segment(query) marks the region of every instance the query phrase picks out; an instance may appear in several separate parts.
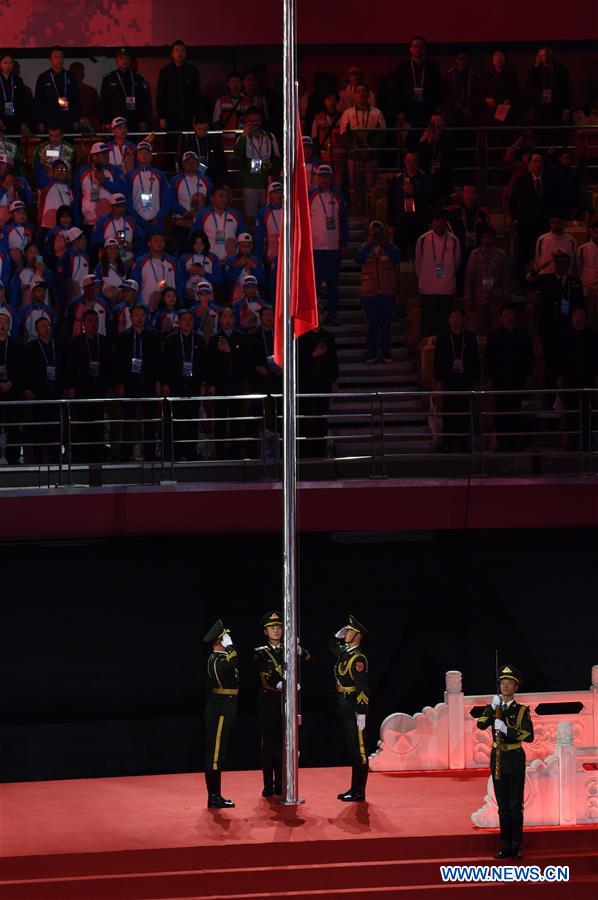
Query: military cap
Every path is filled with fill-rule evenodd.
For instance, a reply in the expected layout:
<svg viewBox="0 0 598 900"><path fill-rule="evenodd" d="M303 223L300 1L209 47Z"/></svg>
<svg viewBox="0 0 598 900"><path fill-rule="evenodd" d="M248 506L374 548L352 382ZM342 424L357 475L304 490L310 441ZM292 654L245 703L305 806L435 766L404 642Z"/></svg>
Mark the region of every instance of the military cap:
<svg viewBox="0 0 598 900"><path fill-rule="evenodd" d="M228 631L225 627L221 619L218 619L204 637L203 640L206 643L213 643L218 640Z"/></svg>
<svg viewBox="0 0 598 900"><path fill-rule="evenodd" d="M260 621L263 628L278 625L283 626L283 619L281 614L277 611L271 611L264 615Z"/></svg>
<svg viewBox="0 0 598 900"><path fill-rule="evenodd" d="M348 623L343 627L365 635L369 633L367 629L354 617L351 613L348 618Z"/></svg>
<svg viewBox="0 0 598 900"><path fill-rule="evenodd" d="M497 683L504 679L512 680L516 682L518 686L520 685L522 680L521 673L513 666L507 664L500 667L497 677Z"/></svg>

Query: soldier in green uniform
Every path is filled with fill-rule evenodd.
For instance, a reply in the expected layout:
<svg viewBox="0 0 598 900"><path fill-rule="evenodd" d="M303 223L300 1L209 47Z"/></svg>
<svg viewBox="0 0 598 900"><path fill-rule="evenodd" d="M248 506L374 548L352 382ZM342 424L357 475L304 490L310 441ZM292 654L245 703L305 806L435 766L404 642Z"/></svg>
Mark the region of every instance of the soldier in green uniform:
<svg viewBox="0 0 598 900"><path fill-rule="evenodd" d="M284 653L282 639L283 632L282 617L278 611L271 611L262 617L261 622L266 640L265 644L254 649L254 661L257 665L260 682L260 690L258 702L260 733L261 756L264 786L262 796L269 797L282 794L282 698ZM303 660L308 661L311 655L300 646L297 651Z"/></svg>
<svg viewBox="0 0 598 900"><path fill-rule="evenodd" d="M350 614L347 624L337 632L330 642L329 647L337 659L334 670L339 712L344 730L352 766L352 780L350 789L338 795L338 799L347 802L356 802L365 800L365 790L368 773L368 759L366 749L366 718L369 700L367 658L361 648L362 637L368 632L354 616Z"/></svg>
<svg viewBox="0 0 598 900"><path fill-rule="evenodd" d="M506 664L498 671L497 686L499 692L485 708L477 723L478 728L485 729L492 726L494 739L491 754L491 771L499 814L501 845L495 855L498 860L510 856L515 859L522 859L523 806L526 759L521 743L533 741L534 736L529 707L518 703L514 697L521 683L521 675L515 667ZM500 753L500 777L496 779L496 763L497 745Z"/></svg>
<svg viewBox="0 0 598 900"><path fill-rule="evenodd" d="M212 651L207 664L207 698L204 714L206 730L205 779L208 792L208 808L231 808L235 806L234 802L221 797L221 769L231 728L237 712L237 705L239 678L237 666L237 654L228 630L219 618L205 636L204 642L212 645Z"/></svg>

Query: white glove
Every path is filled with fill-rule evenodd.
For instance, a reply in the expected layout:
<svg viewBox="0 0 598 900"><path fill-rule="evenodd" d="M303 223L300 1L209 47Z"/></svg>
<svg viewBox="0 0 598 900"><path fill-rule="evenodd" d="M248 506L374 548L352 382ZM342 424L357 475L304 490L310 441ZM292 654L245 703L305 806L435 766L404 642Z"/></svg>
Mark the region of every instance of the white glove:
<svg viewBox="0 0 598 900"><path fill-rule="evenodd" d="M366 721L366 714L357 714L357 726L359 731L361 732L365 729Z"/></svg>
<svg viewBox="0 0 598 900"><path fill-rule="evenodd" d="M279 681L276 685L276 689L278 690L282 690L283 683L281 682L283 681Z"/></svg>
<svg viewBox="0 0 598 900"><path fill-rule="evenodd" d="M500 695L495 694L493 698L492 697L491 705L493 709L495 709L500 706L502 702L500 697L498 696Z"/></svg>
<svg viewBox="0 0 598 900"><path fill-rule="evenodd" d="M302 653L302 649L298 642L297 648L297 652L300 657Z"/></svg>
<svg viewBox="0 0 598 900"><path fill-rule="evenodd" d="M500 732L507 736L507 727L503 721L497 719L494 723L494 728L495 732Z"/></svg>
<svg viewBox="0 0 598 900"><path fill-rule="evenodd" d="M346 629L347 628L343 627L335 634L335 638L340 640L344 639L344 638L346 634Z"/></svg>
<svg viewBox="0 0 598 900"><path fill-rule="evenodd" d="M233 642L232 639L228 633L223 635L221 639L221 643L223 647L227 648L233 646Z"/></svg>

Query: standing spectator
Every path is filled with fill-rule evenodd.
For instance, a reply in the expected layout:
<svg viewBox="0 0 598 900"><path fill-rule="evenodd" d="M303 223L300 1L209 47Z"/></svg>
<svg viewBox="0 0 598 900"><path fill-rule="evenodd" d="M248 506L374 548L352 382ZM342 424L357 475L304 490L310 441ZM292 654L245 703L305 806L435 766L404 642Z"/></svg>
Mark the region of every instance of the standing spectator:
<svg viewBox="0 0 598 900"><path fill-rule="evenodd" d="M271 305L264 304L259 311L259 327L248 336L248 354L251 389L252 393L269 395L262 406L262 401L255 401L253 408L254 416L265 415L264 435L266 444L266 455L274 455L275 451L274 441L276 429L275 408L275 402L272 395L282 394L282 369L278 367L274 359L274 314ZM254 422L253 429L253 436L257 436L259 429Z"/></svg>
<svg viewBox="0 0 598 900"><path fill-rule="evenodd" d="M218 98L214 107L213 120L214 127L229 133L223 134L223 146L227 149L232 149L237 141L234 131L243 128L245 121L245 115L247 107L246 100L243 94L243 78L238 72L230 72L227 77L228 93Z"/></svg>
<svg viewBox="0 0 598 900"><path fill-rule="evenodd" d="M347 79L345 88L340 91L337 103L337 111L342 114L346 110L356 105L356 95L357 87L365 84L364 79L364 73L362 67L356 65L352 65L347 72ZM377 107L376 98L372 90L368 90L366 97L368 105L373 108Z"/></svg>
<svg viewBox="0 0 598 900"><path fill-rule="evenodd" d="M480 233L482 228L488 225L488 211L483 207L479 205L476 186L472 184L465 184L455 197L456 203L448 210L451 214L451 227L459 240L461 251L461 263L457 275L457 292L459 296L463 296L464 277L467 264L470 254L480 244Z"/></svg>
<svg viewBox="0 0 598 900"><path fill-rule="evenodd" d="M264 283L264 266L260 259L253 252L253 240L252 235L246 232L238 235L237 242L237 253L225 259L225 280L231 287L230 301L238 301L243 295L243 286L246 275L253 275L256 279L256 283L259 287Z"/></svg>
<svg viewBox="0 0 598 900"><path fill-rule="evenodd" d="M56 400L62 397L64 378L62 351L52 335L52 323L49 315L41 314L35 321L35 332L23 353L23 395L26 400ZM58 462L61 454L60 420L61 414L59 404L37 404L29 410L28 417L32 424L27 425L24 430L24 439L25 461L37 464Z"/></svg>
<svg viewBox="0 0 598 900"><path fill-rule="evenodd" d="M461 127L470 127L475 124L475 120L479 99L480 86L477 74L471 66L468 52L462 48L455 53L454 64L448 71L445 83L445 106L449 123Z"/></svg>
<svg viewBox="0 0 598 900"><path fill-rule="evenodd" d="M211 251L216 255L221 263L236 251L236 241L238 233L247 231L243 216L237 211L228 205L229 197L229 191L225 186L214 188L211 204L199 213L192 226L193 230L200 230L205 232L209 239Z"/></svg>
<svg viewBox="0 0 598 900"><path fill-rule="evenodd" d="M41 281L53 287L54 281L53 273L45 266L37 245L32 242L26 245L22 254L22 265L14 267L11 286L11 297L17 307L26 305L30 302L32 289L34 285ZM43 301L49 304L49 296L47 291Z"/></svg>
<svg viewBox="0 0 598 900"><path fill-rule="evenodd" d="M114 237L108 237L105 241L100 253L100 259L95 270L95 277L100 280L102 296L113 306L119 297L122 284L129 272L130 265L124 261L119 240Z"/></svg>
<svg viewBox="0 0 598 900"><path fill-rule="evenodd" d="M379 164L378 151L384 146L386 123L381 111L369 104L369 86L359 83L354 90L355 104L343 112L340 123L340 133L349 151L349 178L352 191L352 206L365 202L365 192L369 191L375 186L377 169Z"/></svg>
<svg viewBox="0 0 598 900"><path fill-rule="evenodd" d="M269 299L273 303L275 299L277 270L279 251L280 230L282 219L282 208L283 190L281 182L271 182L269 189L269 203L259 211L256 223L255 253L265 262L268 272Z"/></svg>
<svg viewBox="0 0 598 900"><path fill-rule="evenodd" d="M53 163L60 158L66 165L70 176L74 175L76 160L76 153L73 145L64 141L64 134L62 128L50 126L48 130L48 141L40 143L35 150L33 161L33 167L35 182L39 189L43 187L53 178Z"/></svg>
<svg viewBox="0 0 598 900"><path fill-rule="evenodd" d="M201 102L199 75L195 66L187 61L187 47L183 40L177 40L170 45L170 52L171 62L160 70L157 88L156 105L160 129L171 131L182 131L191 129L198 102Z"/></svg>
<svg viewBox="0 0 598 900"><path fill-rule="evenodd" d="M46 302L48 285L43 281L38 281L32 284L29 302L21 306L18 312L17 336L21 343L27 344L37 338L37 322L41 317L50 323L50 332L54 331L56 324L56 313Z"/></svg>
<svg viewBox="0 0 598 900"><path fill-rule="evenodd" d="M263 64L257 64L253 66L252 72L255 80L255 91L258 97L263 99L265 103L264 120L279 138L282 132L282 123L283 113L281 97L268 83L269 79L269 74L267 66Z"/></svg>
<svg viewBox="0 0 598 900"><path fill-rule="evenodd" d="M417 239L415 254L415 262L421 305L421 337L437 335L445 326L449 312L455 303L456 285L456 274L460 264L461 254L458 238L447 229L447 213L443 210L436 210L432 216L432 228Z"/></svg>
<svg viewBox="0 0 598 900"><path fill-rule="evenodd" d="M560 338L563 330L570 324L572 307L583 305L583 297L580 283L570 275L571 259L564 251L556 250L554 258L554 273L541 277L535 277L533 271L528 275L528 279L534 289L540 291L539 304L537 315L537 331L542 338L546 386L550 389L555 388L558 374Z"/></svg>
<svg viewBox="0 0 598 900"><path fill-rule="evenodd" d="M249 274L243 276L241 286L241 294L238 300L233 302L232 307L235 314L237 327L245 334L255 331L259 324L260 314L261 310L265 304L259 293L258 287L258 281L255 275Z"/></svg>
<svg viewBox="0 0 598 900"><path fill-rule="evenodd" d="M181 254L188 245L192 225L198 213L208 204L213 185L209 179L200 172L200 164L198 155L193 151L185 151L182 158L182 171L173 177L170 183L170 206L173 211L173 235L177 255Z"/></svg>
<svg viewBox="0 0 598 900"><path fill-rule="evenodd" d="M543 156L538 153L531 153L526 172L513 183L510 200L510 210L516 224L517 242L517 260L516 269L518 276L522 280L525 268L533 258L535 246L538 237L545 232L548 225L550 211L553 209L554 192L550 179L545 177Z"/></svg>
<svg viewBox="0 0 598 900"><path fill-rule="evenodd" d="M407 141L408 146L417 150L419 161L422 169L431 176L432 180L434 197L436 203L448 202L452 189L455 154L455 145L453 137L446 130L446 121L441 113L435 113L431 117L427 127L419 138L418 144L414 145L410 136Z"/></svg>
<svg viewBox="0 0 598 900"><path fill-rule="evenodd" d="M551 215L549 219L549 231L539 236L536 242L533 266L533 273L546 276L555 272L554 257L556 251L562 251L574 261L576 252L576 242L574 237L565 231L565 223L559 215Z"/></svg>
<svg viewBox="0 0 598 900"><path fill-rule="evenodd" d="M565 221L585 218L585 212L591 212L591 203L585 198L586 188L573 151L565 147L558 150L558 164L553 170L555 185L555 208Z"/></svg>
<svg viewBox="0 0 598 900"><path fill-rule="evenodd" d="M564 65L554 62L554 55L551 47L544 45L537 51L533 66L528 73L528 88L530 92L533 105L534 121L538 125L557 125L566 124L570 121L572 101L572 89L568 70Z"/></svg>
<svg viewBox="0 0 598 900"><path fill-rule="evenodd" d="M131 141L127 138L128 132L127 120L121 116L117 116L111 120L110 127L113 135L113 139L107 143L109 154L109 163L115 167L120 173L122 181L126 176L134 167L136 163L136 144Z"/></svg>
<svg viewBox="0 0 598 900"><path fill-rule="evenodd" d="M24 84L22 78L14 72L14 60L10 52L1 52L0 57L0 118L8 133L14 135L20 134L23 128L27 123L27 101Z"/></svg>
<svg viewBox="0 0 598 900"><path fill-rule="evenodd" d="M124 419L123 440L121 455L122 461L129 461L136 441L141 436L143 456L146 461L156 460L156 427L153 421L159 412L155 402L141 402L135 398L159 396L160 360L160 339L157 333L146 328L146 308L137 304L130 311L131 327L116 338L114 361L115 396L123 398L132 398L133 402L123 402ZM144 419L140 432L137 426L139 419Z"/></svg>
<svg viewBox="0 0 598 900"><path fill-rule="evenodd" d="M329 91L323 99L323 108L316 113L313 121L311 134L316 146L316 150L323 162L333 167L334 181L338 188L342 190L346 163L346 156L347 152L340 134L340 124L341 114L338 110L339 96L336 92Z"/></svg>
<svg viewBox="0 0 598 900"><path fill-rule="evenodd" d="M116 69L104 76L101 88L101 103L102 119L105 130L109 129L111 121L117 117L125 117L130 132L146 132L151 118L151 104L148 84L140 74L132 70L130 53L124 48L119 48L115 54Z"/></svg>
<svg viewBox="0 0 598 900"><path fill-rule="evenodd" d="M104 337L108 336L111 316L108 303L101 293L102 289L102 278L90 274L84 277L81 284L82 292L70 301L65 310L62 323L62 334L65 348L71 339L80 335L82 331L85 315L88 310L94 311L98 317L98 331Z"/></svg>
<svg viewBox="0 0 598 900"><path fill-rule="evenodd" d="M253 72L248 72L243 77L243 103L247 114L249 109L257 108L260 112L262 117L262 121L266 124L270 124L270 115L267 101L263 95L258 92L256 78Z"/></svg>
<svg viewBox="0 0 598 900"><path fill-rule="evenodd" d="M122 192L122 186L119 170L109 164L109 150L107 144L97 142L92 145L90 152L90 162L78 171L75 178L75 190L80 204L83 222L89 236L99 218L109 214L113 194Z"/></svg>
<svg viewBox="0 0 598 900"><path fill-rule="evenodd" d="M15 249L23 251L27 245L33 241L34 231L33 227L29 224L28 219L26 205L22 200L16 199L11 203L9 208L11 217L0 233L0 240L4 241L10 252Z"/></svg>
<svg viewBox="0 0 598 900"><path fill-rule="evenodd" d="M18 332L16 308L12 304L7 302L6 295L6 290L4 284L0 280L0 315L5 316L8 320L8 333L11 337L15 337Z"/></svg>
<svg viewBox="0 0 598 900"><path fill-rule="evenodd" d="M576 260L576 266L582 286L587 312L588 323L594 328L598 323L598 219L594 219L589 225L589 240L578 248Z"/></svg>
<svg viewBox="0 0 598 900"><path fill-rule="evenodd" d="M6 439L5 454L6 462L10 465L18 465L20 453L19 423L21 408L3 405L18 400L21 391L22 365L22 354L21 347L10 336L12 324L12 316L3 305L0 296L0 425L4 428ZM0 295L4 290L0 288Z"/></svg>
<svg viewBox="0 0 598 900"><path fill-rule="evenodd" d="M507 61L505 51L498 49L493 52L491 60L491 67L484 77L482 87L484 112L481 118L484 124L496 126L504 123L509 126L516 124L519 114L521 98L521 90L516 74L507 67Z"/></svg>
<svg viewBox="0 0 598 900"><path fill-rule="evenodd" d="M163 232L156 230L150 236L148 242L149 250L136 260L135 267L130 276L140 285L140 298L150 311L156 310L162 289L168 286L176 289L176 259L165 252L166 240Z"/></svg>
<svg viewBox="0 0 598 900"><path fill-rule="evenodd" d="M365 313L367 324L367 352L366 363L373 364L377 362L379 345L383 363L392 363L391 325L396 297L396 265L400 258L400 252L396 245L384 240L384 227L382 222L376 220L371 222L368 228L368 239L356 253L355 260L361 267L361 303Z"/></svg>
<svg viewBox="0 0 598 900"><path fill-rule="evenodd" d="M71 179L68 167L62 159L55 159L52 168L52 177L44 187L40 188L38 195L38 222L41 229L52 229L56 224L56 215L59 208L66 206L70 211L73 221L78 214L75 203L75 195L70 183Z"/></svg>
<svg viewBox="0 0 598 900"><path fill-rule="evenodd" d="M129 200L129 206L142 228L157 227L162 228L170 207L169 187L165 174L160 170L152 166L152 145L147 141L141 141L137 147L137 166L126 175L126 188Z"/></svg>
<svg viewBox="0 0 598 900"><path fill-rule="evenodd" d="M250 377L248 364L247 337L236 328L234 311L230 308L224 308L220 312L218 333L210 337L208 347L208 382L215 395L222 398L215 401L215 415L217 419L215 423L216 457L220 459L225 458L226 441L229 436L233 443L231 451L232 458L243 458L243 452L240 439L244 434L243 424L238 418L243 415L243 401L229 398L245 393Z"/></svg>
<svg viewBox="0 0 598 900"><path fill-rule="evenodd" d="M123 262L130 265L134 254L142 253L145 246L145 231L134 217L127 214L127 198L123 193L117 192L111 195L109 212L98 219L92 233L92 241L96 248L103 247L108 239L114 239L118 242Z"/></svg>
<svg viewBox="0 0 598 900"><path fill-rule="evenodd" d="M159 333L163 344L169 335L179 327L179 313L180 309L176 289L169 287L164 287L161 292L158 305L151 317L151 327Z"/></svg>
<svg viewBox="0 0 598 900"><path fill-rule="evenodd" d="M338 392L338 377L339 371L337 350L334 335L329 331L319 327L303 335L298 340L298 381L300 394L329 394ZM305 439L299 441L299 455L305 457L323 457L327 456L328 444L326 438L328 429L327 416L331 399L327 397L308 397L299 398L299 435Z"/></svg>
<svg viewBox="0 0 598 900"><path fill-rule="evenodd" d="M35 113L38 131L42 133L51 128L59 127L64 134L78 130L81 111L78 83L64 68L64 52L61 47L55 46L49 50L50 68L39 75L37 79L35 91Z"/></svg>
<svg viewBox="0 0 598 900"><path fill-rule="evenodd" d="M421 36L414 36L409 43L409 60L399 66L397 72L396 99L398 111L398 121L401 128L407 124L415 128L422 128L429 121L430 117L442 105L442 82L440 70L437 63L427 57L427 41Z"/></svg>
<svg viewBox="0 0 598 900"><path fill-rule="evenodd" d="M499 311L509 298L511 289L510 260L505 252L496 246L496 230L487 225L480 229L480 247L474 249L469 256L464 279L464 296L470 307L470 328L477 334L485 334L499 326Z"/></svg>
<svg viewBox="0 0 598 900"><path fill-rule="evenodd" d="M317 168L322 164L322 160L315 156L313 150L313 139L308 135L304 135L302 138L307 186L308 190L313 187L317 186Z"/></svg>
<svg viewBox="0 0 598 900"><path fill-rule="evenodd" d="M213 185L222 185L228 183L229 179L221 134L209 133L209 109L205 103L202 106L193 118L193 134L186 136L185 150L195 152L198 158L202 174L209 178ZM235 137L233 134L231 148L235 142Z"/></svg>
<svg viewBox="0 0 598 900"><path fill-rule="evenodd" d="M197 398L205 393L208 374L207 369L207 349L203 336L193 332L194 316L190 309L179 310L179 326L177 331L166 340L162 361L162 393L164 397ZM170 408L173 418L177 420L173 425L174 451L176 460L197 460L198 421L200 412L199 401L174 402Z"/></svg>
<svg viewBox="0 0 598 900"><path fill-rule="evenodd" d="M243 133L236 142L234 152L240 160L240 180L243 191L245 218L253 223L260 208L266 202L266 191L269 179L277 177L281 173L282 164L278 142L273 134L263 128L263 119L261 111L256 107L250 107L247 111Z"/></svg>
<svg viewBox="0 0 598 900"><path fill-rule="evenodd" d="M349 229L347 208L343 195L333 184L332 168L323 164L318 170L318 187L309 191L309 198L314 256L316 289L319 293L322 283L326 282L327 306L326 324L336 326L341 324L338 315L341 251L348 244Z"/></svg>
<svg viewBox="0 0 598 900"><path fill-rule="evenodd" d="M191 234L189 241L188 251L179 257L177 264L177 276L176 281L178 294L187 304L195 301L195 286L199 280L205 279L214 286L222 284L223 277L221 264L217 256L211 252L209 240L205 232L194 230Z"/></svg>
<svg viewBox="0 0 598 900"><path fill-rule="evenodd" d="M195 285L195 297L197 302L193 303L190 308L193 314L193 328L196 333L202 334L207 342L217 331L219 324L219 316L222 309L214 302L212 285L208 282L204 280L200 280Z"/></svg>
<svg viewBox="0 0 598 900"><path fill-rule="evenodd" d="M429 221L433 194L432 178L419 168L417 152L409 150L404 153L404 168L389 182L387 211L393 239L400 249L402 258L406 258L409 252L414 252L416 241L426 228Z"/></svg>
<svg viewBox="0 0 598 900"><path fill-rule="evenodd" d="M574 306L571 315L571 325L562 331L559 342L557 368L558 372L557 385L558 389L595 389L598 385L598 335L594 329L588 326L585 307L581 306ZM578 450L592 450L591 435L592 430L591 413L594 405L592 396L585 397L574 394L564 394L564 404L569 413L567 417L567 430L579 434L569 434L567 444L569 449ZM582 442L581 446L578 436L581 432Z"/></svg>
<svg viewBox="0 0 598 900"><path fill-rule="evenodd" d="M477 340L474 334L465 330L463 311L454 307L448 314L448 330L439 334L436 341L434 356L434 367L435 391L471 391L480 377L480 360ZM471 407L469 396L443 396L443 440L442 449L446 452L470 452Z"/></svg>
<svg viewBox="0 0 598 900"><path fill-rule="evenodd" d="M80 98L81 118L80 122L82 130L86 129L95 134L100 128L100 101L98 93L95 88L84 81L85 77L85 68L82 62L76 61L71 64L69 68L69 73L77 84Z"/></svg>
<svg viewBox="0 0 598 900"><path fill-rule="evenodd" d="M85 276L90 274L90 263L88 254L86 237L81 229L77 227L72 227L65 232L66 250L64 255L58 261L56 268L56 273L58 284L58 303L62 309L66 301L79 294L82 288L82 280Z"/></svg>
<svg viewBox="0 0 598 900"><path fill-rule="evenodd" d="M494 391L522 391L526 389L527 379L533 374L534 362L532 342L527 332L517 326L517 315L514 305L504 304L500 311L499 327L488 335L484 363L485 373L490 382L490 388ZM521 440L517 433L522 430L520 413L523 399L523 394L497 394L494 399L495 413L495 428L497 435L497 446L499 450L513 451L521 449Z"/></svg>
<svg viewBox="0 0 598 900"><path fill-rule="evenodd" d="M97 399L101 402L73 404L70 411L72 434L72 458L74 462L100 463L106 459L106 448L104 444L104 418L105 404L100 401L108 396L112 377L112 354L111 345L105 334L101 333L98 313L94 308L87 308L82 316L80 333L71 340L66 349L66 371L65 375L66 395L70 400Z"/></svg>
<svg viewBox="0 0 598 900"><path fill-rule="evenodd" d="M112 312L113 330L115 335L120 335L132 326L131 313L132 309L136 306L141 306L145 309L146 317L150 317L150 311L139 299L139 284L133 279L129 278L124 280L121 286L120 297L120 301L113 307Z"/></svg>

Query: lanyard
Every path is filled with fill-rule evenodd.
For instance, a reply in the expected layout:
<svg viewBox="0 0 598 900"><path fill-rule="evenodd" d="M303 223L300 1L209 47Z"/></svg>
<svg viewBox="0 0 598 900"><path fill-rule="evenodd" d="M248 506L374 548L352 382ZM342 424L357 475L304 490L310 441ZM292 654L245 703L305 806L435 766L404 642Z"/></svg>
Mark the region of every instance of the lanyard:
<svg viewBox="0 0 598 900"><path fill-rule="evenodd" d="M14 228L17 233L22 244L22 249L24 249L28 242L28 235L26 231L24 226L20 225L15 225Z"/></svg>
<svg viewBox="0 0 598 900"><path fill-rule="evenodd" d="M223 216L223 222L220 228L215 211L211 213L217 233L219 231L225 232L227 223L228 221L232 221L227 218L226 210L223 214L218 214Z"/></svg>
<svg viewBox="0 0 598 900"><path fill-rule="evenodd" d="M187 179L187 175L183 175L183 178L188 195L191 200L192 195ZM200 177L196 174L196 189L195 193L199 193L200 183Z"/></svg>
<svg viewBox="0 0 598 900"><path fill-rule="evenodd" d="M143 170L139 169L139 178L141 186L141 193L147 193L151 194L152 192L153 184L155 179L153 171L150 168L150 176L149 189L146 191L143 180L143 175L148 171L147 169Z"/></svg>
<svg viewBox="0 0 598 900"><path fill-rule="evenodd" d="M54 341L52 338L48 344L51 350L51 354L47 355L44 348L43 343L38 337L37 339L38 345L43 356L46 366L54 365L55 353Z"/></svg>
<svg viewBox="0 0 598 900"><path fill-rule="evenodd" d="M117 69L116 73L122 90L125 97L130 96L134 96L135 92L135 84L133 74L130 68L128 72L131 82L131 89L130 94L127 94L126 89L123 82L119 71Z"/></svg>
<svg viewBox="0 0 598 900"><path fill-rule="evenodd" d="M437 264L437 260L435 244L435 235L436 234L432 233L432 253L435 266ZM441 262L443 264L446 253L448 238L448 233L445 233L442 254Z"/></svg>
<svg viewBox="0 0 598 900"><path fill-rule="evenodd" d="M277 208L273 208L271 217L275 231L278 235L280 232L280 226L276 215L277 211L279 214L282 211L280 207L275 207Z"/></svg>
<svg viewBox="0 0 598 900"><path fill-rule="evenodd" d="M206 153L202 152L200 144L200 139L196 134L195 136L196 148L198 157L202 160L203 159L207 159L208 151L207 138L202 139L206 142Z"/></svg>
<svg viewBox="0 0 598 900"><path fill-rule="evenodd" d="M69 196L66 202L64 197L61 191L60 186L56 181L54 184L58 193L60 200L60 204L63 205L70 206L72 199L72 195L69 188Z"/></svg>
<svg viewBox="0 0 598 900"><path fill-rule="evenodd" d="M261 159L260 160L264 158L263 154L264 152L264 141L268 142L267 136L263 136L259 138L259 142L256 147L256 144L254 138L250 136L248 139L251 147L257 156L253 158Z"/></svg>
<svg viewBox="0 0 598 900"><path fill-rule="evenodd" d="M453 359L458 359L462 361L464 354L464 332L461 332L461 352L459 356L457 356L455 348L454 332L450 331Z"/></svg>
<svg viewBox="0 0 598 900"><path fill-rule="evenodd" d="M64 82L64 90L63 94L59 94L54 75L54 73L50 70L50 76L57 96L60 97L60 96L65 97L67 96L67 77L66 70L63 70Z"/></svg>
<svg viewBox="0 0 598 900"><path fill-rule="evenodd" d="M81 254L73 254L72 259L73 257L73 280L78 280L78 275L79 271L83 266L83 258Z"/></svg>
<svg viewBox="0 0 598 900"><path fill-rule="evenodd" d="M144 358L143 357L142 334L138 334L135 330L133 333L133 348L134 358L140 359Z"/></svg>
<svg viewBox="0 0 598 900"><path fill-rule="evenodd" d="M192 333L188 336L190 339L190 349L191 351L188 358L185 349L184 342L184 338L181 332L179 330L179 336L181 348L181 352L184 362L192 362L193 358L194 350L194 342Z"/></svg>
<svg viewBox="0 0 598 900"><path fill-rule="evenodd" d="M1 85L5 103L10 100L14 105L14 81L12 73L10 79L10 97L11 98L7 97L5 86L5 80L3 76L0 76L0 83Z"/></svg>
<svg viewBox="0 0 598 900"><path fill-rule="evenodd" d="M152 268L154 277L156 284L160 284L160 281L165 281L165 269L164 262L161 260L158 261L160 265L161 269L162 277L163 278L159 279L156 273L156 268L155 268L153 259L150 256L150 264Z"/></svg>
<svg viewBox="0 0 598 900"><path fill-rule="evenodd" d="M359 110L356 108L355 110L356 128L368 129L369 125L370 109L366 110ZM362 124L359 123L359 115L360 111L362 114L362 120L365 115L365 122L362 121Z"/></svg>
<svg viewBox="0 0 598 900"><path fill-rule="evenodd" d="M331 200L330 217L334 216L335 210L335 199L333 194L331 192ZM322 193L319 191L318 195L325 217L327 218L329 217L326 211L324 201L322 197Z"/></svg>
<svg viewBox="0 0 598 900"><path fill-rule="evenodd" d="M421 62L421 79L418 85L416 75L415 69L415 65L412 58L411 63L411 67L413 83L414 88L419 88L423 89L424 85L425 75L425 64Z"/></svg>
<svg viewBox="0 0 598 900"><path fill-rule="evenodd" d="M114 235L118 240L118 231L125 231L125 236L126 238L127 223L123 217L119 220L112 218L112 224ZM118 221L122 222L123 226L122 228L117 228L117 223Z"/></svg>

